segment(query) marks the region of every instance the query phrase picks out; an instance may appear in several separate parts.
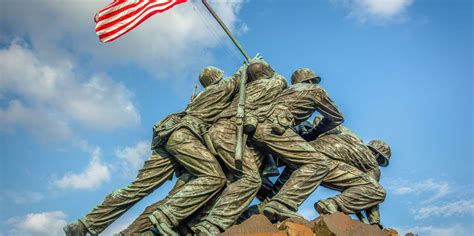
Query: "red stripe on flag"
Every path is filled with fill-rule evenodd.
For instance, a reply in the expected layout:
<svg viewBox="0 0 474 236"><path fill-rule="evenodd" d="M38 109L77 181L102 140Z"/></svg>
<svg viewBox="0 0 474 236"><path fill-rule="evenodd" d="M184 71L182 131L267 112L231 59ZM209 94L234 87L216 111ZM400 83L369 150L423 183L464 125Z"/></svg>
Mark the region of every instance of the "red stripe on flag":
<svg viewBox="0 0 474 236"><path fill-rule="evenodd" d="M148 3L136 9L135 10L121 16L116 19L114 19L109 22L107 22L107 20L112 17L109 17L105 19L103 19L100 25L98 24L96 28L96 30L97 32L103 29L105 29L117 24L130 18L136 17L137 13L138 14L147 7L150 5ZM119 14L125 11L115 11ZM106 22L104 23L102 25L102 22Z"/></svg>
<svg viewBox="0 0 474 236"><path fill-rule="evenodd" d="M168 7L164 8L160 8L153 6L155 5L150 5L148 6L137 15L130 19L130 21L126 22L122 22L118 24L119 26L102 33L100 39L103 41L110 41L106 38L113 36L117 34L121 35L131 30L129 29L135 27L142 22L143 22L142 18L149 18L151 15L148 14L153 14L158 12L162 12L170 8L175 4L170 2L169 1L168 6Z"/></svg>
<svg viewBox="0 0 474 236"><path fill-rule="evenodd" d="M101 12L99 17L99 21L104 20L120 13L136 6L140 4L140 2L136 2L138 3L133 3L125 6L119 9L115 10Z"/></svg>
<svg viewBox="0 0 474 236"><path fill-rule="evenodd" d="M96 29L97 32L103 29L111 27L111 26L119 24L121 22L133 17L134 18L136 18L140 16L144 10L146 11L150 6L153 7L157 7L166 5L171 3L173 1L168 1L165 3L159 3L155 5L152 5L148 3L145 5L135 10L116 19L112 21L106 23L102 25L99 25ZM108 19L104 19L105 22Z"/></svg>
<svg viewBox="0 0 474 236"><path fill-rule="evenodd" d="M128 32L136 27L144 21L146 20L153 15L157 13L160 13L165 11L173 7L175 5L171 5L163 9L157 10L155 10L149 13L140 20L138 22L134 23L134 25L125 31L121 33L115 37L108 39L105 41L103 42L109 42L113 41L117 38L123 35L124 34L128 33Z"/></svg>
<svg viewBox="0 0 474 236"><path fill-rule="evenodd" d="M176 5L186 2L188 0L115 0L97 13L96 16L96 32L102 42L108 42L113 41L133 29L153 15L168 10ZM139 5L145 3L142 7Z"/></svg>

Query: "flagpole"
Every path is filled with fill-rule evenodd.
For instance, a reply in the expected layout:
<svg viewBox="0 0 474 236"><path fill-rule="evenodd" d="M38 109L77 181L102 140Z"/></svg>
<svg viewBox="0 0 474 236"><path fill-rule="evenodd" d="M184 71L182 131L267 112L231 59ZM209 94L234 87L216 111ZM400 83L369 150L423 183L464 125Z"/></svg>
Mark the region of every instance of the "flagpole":
<svg viewBox="0 0 474 236"><path fill-rule="evenodd" d="M241 75L240 87L239 92L239 99L237 107L236 122L237 129L235 151L235 165L238 170L242 170L242 159L246 141L247 135L244 134L243 129L245 113L245 98L246 100L245 91L245 86L247 79L246 68ZM250 57L224 23L217 14L211 7L206 0L202 0L204 5L216 20L226 33L235 45L240 51L247 61L250 61ZM242 173L238 173L239 176Z"/></svg>
<svg viewBox="0 0 474 236"><path fill-rule="evenodd" d="M204 5L219 24L230 38L235 45L239 50L248 62L251 58L250 57L237 40L217 14L211 7L207 1L208 0L202 0L202 1Z"/></svg>

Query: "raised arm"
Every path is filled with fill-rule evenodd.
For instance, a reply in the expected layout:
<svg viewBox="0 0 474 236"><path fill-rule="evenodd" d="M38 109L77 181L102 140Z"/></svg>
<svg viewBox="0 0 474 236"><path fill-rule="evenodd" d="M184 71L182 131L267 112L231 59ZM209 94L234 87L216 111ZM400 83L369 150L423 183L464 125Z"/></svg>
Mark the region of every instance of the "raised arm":
<svg viewBox="0 0 474 236"><path fill-rule="evenodd" d="M323 116L322 120L306 134L302 136L305 140L310 141L314 140L320 135L338 126L344 122L343 114L339 110L336 105L329 97L326 91L321 88L319 88L316 95L314 99L317 104L317 111Z"/></svg>

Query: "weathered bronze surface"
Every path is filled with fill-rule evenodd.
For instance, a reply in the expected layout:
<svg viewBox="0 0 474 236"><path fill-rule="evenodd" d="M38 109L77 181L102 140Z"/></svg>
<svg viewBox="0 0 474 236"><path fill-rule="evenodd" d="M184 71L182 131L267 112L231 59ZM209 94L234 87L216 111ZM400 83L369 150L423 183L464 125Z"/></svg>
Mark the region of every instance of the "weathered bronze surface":
<svg viewBox="0 0 474 236"><path fill-rule="evenodd" d="M184 112L169 115L154 126L152 144L153 154L130 185L107 195L103 202L79 220L65 227L66 235L99 234L137 202L158 188L175 173L179 176L174 187L166 197L147 207L137 219L119 234L124 235L138 235L145 233L164 235L216 235L255 213L264 213L270 220L281 221L291 217L301 217L297 212L298 208L319 185L340 191L338 195L315 202L315 210L322 214L329 214L339 211L349 214L365 212L369 223L381 226L379 206L385 198L386 192L379 183L380 175L379 166L387 166L391 155L390 146L379 140L374 140L366 144L353 132L342 125L344 116L319 83L321 78L310 69L304 68L296 70L291 77L292 84L289 88L285 78L274 71L258 54L229 78L223 78L223 71L214 67L207 67L199 74L199 80L204 88L199 94L193 95ZM241 159L236 162L236 148L240 126L244 131L242 149ZM275 183L267 177L275 174L277 165L286 167ZM239 96L240 82L245 82L245 102ZM244 104L245 116L240 120L238 104ZM257 206L248 207L256 196L262 202ZM312 124L307 121L315 112L320 114Z"/></svg>

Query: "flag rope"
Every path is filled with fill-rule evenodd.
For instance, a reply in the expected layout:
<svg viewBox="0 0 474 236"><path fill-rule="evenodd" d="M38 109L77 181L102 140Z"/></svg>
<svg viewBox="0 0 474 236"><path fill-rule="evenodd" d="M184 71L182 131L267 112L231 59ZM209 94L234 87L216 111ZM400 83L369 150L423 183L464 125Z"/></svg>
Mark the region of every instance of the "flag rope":
<svg viewBox="0 0 474 236"><path fill-rule="evenodd" d="M193 2L191 2L193 5L193 10L196 11L199 16L201 20L204 24L206 28L210 31L218 43L219 42L223 42L224 47L227 52L234 58L238 60L241 59L239 55L236 51L235 47L231 47L230 42L226 40L224 40L220 37L219 36L218 30L216 29L215 25L213 25L209 19L205 17L205 16L201 9Z"/></svg>

